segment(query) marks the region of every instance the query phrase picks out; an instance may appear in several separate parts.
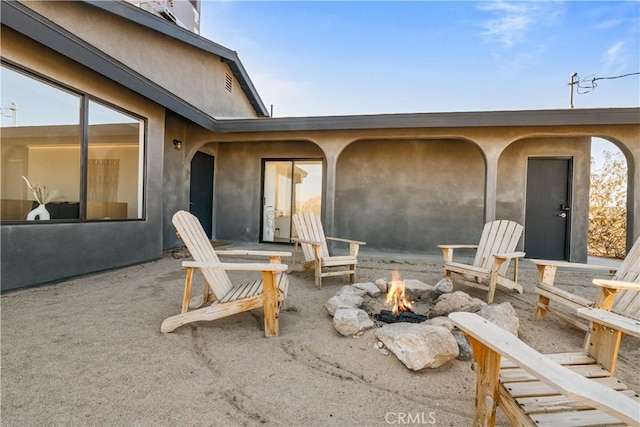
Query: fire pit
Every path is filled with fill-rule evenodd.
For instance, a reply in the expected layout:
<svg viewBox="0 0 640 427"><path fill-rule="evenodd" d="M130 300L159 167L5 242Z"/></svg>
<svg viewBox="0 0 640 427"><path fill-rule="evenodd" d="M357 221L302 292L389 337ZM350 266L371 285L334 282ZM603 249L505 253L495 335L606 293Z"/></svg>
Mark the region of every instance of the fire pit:
<svg viewBox="0 0 640 427"><path fill-rule="evenodd" d="M391 307L391 310L382 310L374 315L374 319L387 323L407 322L410 323L420 323L428 319L428 317L420 314L414 313L412 310L414 303L407 298L406 293L405 285L397 270L392 271L392 280L388 286L385 302L385 305Z"/></svg>
<svg viewBox="0 0 640 427"><path fill-rule="evenodd" d="M395 323L399 322L416 323L420 323L428 319L428 316L421 315L409 310L400 312L397 314L393 314L393 312L388 310L381 310L380 312L375 314L374 317L375 319L385 323Z"/></svg>

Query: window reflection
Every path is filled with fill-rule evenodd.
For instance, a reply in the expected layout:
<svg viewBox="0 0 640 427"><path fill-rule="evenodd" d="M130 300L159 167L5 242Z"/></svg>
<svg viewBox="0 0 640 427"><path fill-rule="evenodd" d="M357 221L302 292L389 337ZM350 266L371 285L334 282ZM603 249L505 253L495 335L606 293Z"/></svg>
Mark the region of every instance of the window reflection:
<svg viewBox="0 0 640 427"><path fill-rule="evenodd" d="M129 116L97 103L90 100L89 105L89 136L87 174L87 219L116 219L137 218L141 217L140 189L138 185L141 181L140 172L140 137L142 126L141 120Z"/></svg>
<svg viewBox="0 0 640 427"><path fill-rule="evenodd" d="M33 186L37 186L51 195L43 201L51 219L79 219L80 176L80 145L81 141L80 118L81 97L50 85L3 66L1 79L2 101L1 163L2 169L1 200L1 220L26 220L28 212L40 205L22 177L26 177Z"/></svg>
<svg viewBox="0 0 640 427"><path fill-rule="evenodd" d="M81 125L83 97L3 65L1 69L2 110L0 156L1 167L0 208L0 220L7 221L102 219L142 219L144 124L143 120L92 100L88 102L88 134L83 137ZM38 197L22 177L26 178L32 186L49 193L49 197L42 201L48 214L35 216L28 213L39 206ZM81 148L84 140L87 144L87 158L83 160ZM81 190L83 179L86 179L86 200ZM86 178L81 174L86 170Z"/></svg>

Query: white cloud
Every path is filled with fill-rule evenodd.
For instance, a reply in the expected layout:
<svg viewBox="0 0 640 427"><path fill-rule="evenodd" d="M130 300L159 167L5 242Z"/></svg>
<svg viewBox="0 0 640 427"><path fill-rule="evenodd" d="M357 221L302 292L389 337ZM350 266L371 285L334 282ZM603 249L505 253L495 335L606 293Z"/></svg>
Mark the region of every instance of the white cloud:
<svg viewBox="0 0 640 427"><path fill-rule="evenodd" d="M622 18L613 18L615 19L610 19L604 20L595 25L594 28L600 30L607 30L611 29L615 27L618 27L627 22L627 20Z"/></svg>
<svg viewBox="0 0 640 427"><path fill-rule="evenodd" d="M492 13L495 17L481 25L486 29L482 34L490 41L497 41L507 48L511 48L515 45L525 41L531 30L544 25L549 25L562 11L560 3L556 2L551 3L491 1L479 4L478 9Z"/></svg>
<svg viewBox="0 0 640 427"><path fill-rule="evenodd" d="M626 51L624 41L617 41L616 43L604 52L602 56L602 60L604 68L607 72L619 72L625 69L626 63L627 65L629 55Z"/></svg>

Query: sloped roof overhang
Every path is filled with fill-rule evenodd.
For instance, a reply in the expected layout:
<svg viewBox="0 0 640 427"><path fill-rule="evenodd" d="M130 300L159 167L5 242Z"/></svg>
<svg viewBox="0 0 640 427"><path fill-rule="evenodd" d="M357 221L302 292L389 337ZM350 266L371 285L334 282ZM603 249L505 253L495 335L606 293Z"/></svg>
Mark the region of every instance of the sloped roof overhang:
<svg viewBox="0 0 640 427"><path fill-rule="evenodd" d="M247 72L243 66L236 52L165 20L129 3L121 1L84 0L89 4L102 10L109 12L170 37L220 57L222 62L226 63L258 116L263 117L269 116L267 110L259 96Z"/></svg>

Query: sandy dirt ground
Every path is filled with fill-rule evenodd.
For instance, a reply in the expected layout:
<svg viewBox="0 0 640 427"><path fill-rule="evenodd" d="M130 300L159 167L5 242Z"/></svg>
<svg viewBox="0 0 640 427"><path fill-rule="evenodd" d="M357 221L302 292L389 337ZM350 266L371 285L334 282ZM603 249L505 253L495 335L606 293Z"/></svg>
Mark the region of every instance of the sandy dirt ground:
<svg viewBox="0 0 640 427"><path fill-rule="evenodd" d="M392 354L386 357L373 347L376 340L372 329L358 337L342 337L335 331L323 304L348 281L344 278L325 278L322 290L314 289L312 271L292 272L286 308L280 315L280 337L263 338L261 309L214 321L187 325L170 334L160 333L161 320L180 311L184 277L179 254L167 252L160 260L34 288L4 294L1 299L1 426L243 426L266 425L301 426L363 426L412 425L471 426L476 378L469 361L454 360L441 367L415 372L408 369ZM519 278L526 291L521 295L497 292L496 302L510 302L520 318L520 338L541 352L579 351L585 334L566 323L553 319L533 321L536 271L524 261ZM361 282L390 277L395 268L406 278L434 284L443 276L440 260L387 256L368 257L363 253L358 278ZM631 388L640 390L640 376L636 368L640 355L639 340L627 336L623 342L617 375ZM574 293L592 296L591 275L584 273L559 273L556 280ZM480 298L486 297L470 288L455 286ZM239 280L256 273L235 273L231 276ZM498 411L498 425L509 425L504 416Z"/></svg>

